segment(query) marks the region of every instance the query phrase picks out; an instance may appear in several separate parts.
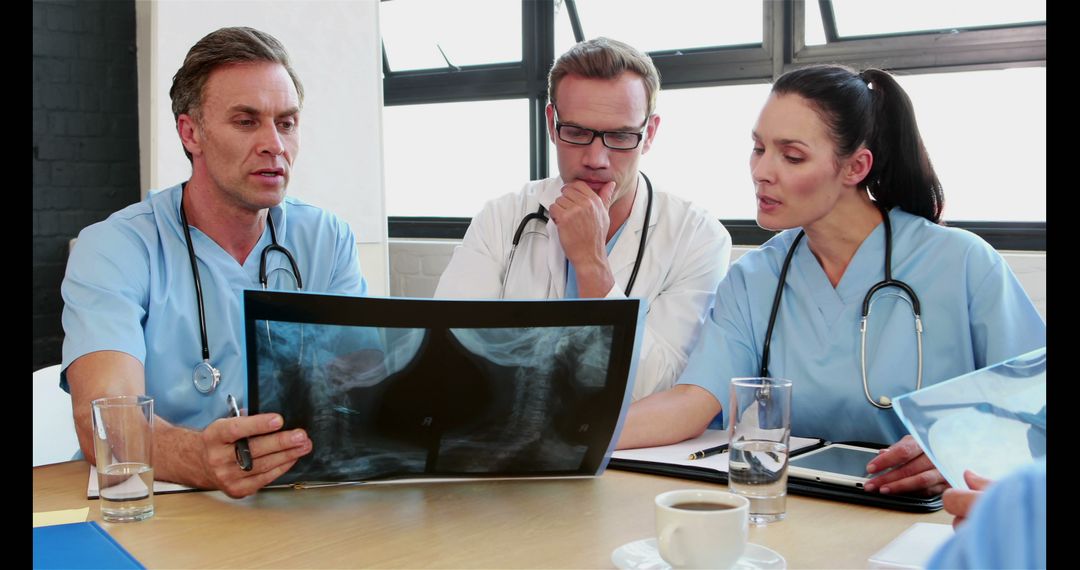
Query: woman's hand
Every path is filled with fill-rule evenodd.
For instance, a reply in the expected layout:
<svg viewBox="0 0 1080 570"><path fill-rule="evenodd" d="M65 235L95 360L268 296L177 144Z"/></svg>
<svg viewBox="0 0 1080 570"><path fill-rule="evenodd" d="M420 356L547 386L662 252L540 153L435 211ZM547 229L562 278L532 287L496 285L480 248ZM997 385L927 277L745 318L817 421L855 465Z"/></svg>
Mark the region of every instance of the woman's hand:
<svg viewBox="0 0 1080 570"><path fill-rule="evenodd" d="M867 492L877 491L883 494L917 493L929 496L940 494L948 487L948 483L923 452L912 436L906 435L899 441L888 448L879 451L879 455L868 463L867 470L869 474L882 473L866 483L864 487ZM887 472L881 472L893 468Z"/></svg>

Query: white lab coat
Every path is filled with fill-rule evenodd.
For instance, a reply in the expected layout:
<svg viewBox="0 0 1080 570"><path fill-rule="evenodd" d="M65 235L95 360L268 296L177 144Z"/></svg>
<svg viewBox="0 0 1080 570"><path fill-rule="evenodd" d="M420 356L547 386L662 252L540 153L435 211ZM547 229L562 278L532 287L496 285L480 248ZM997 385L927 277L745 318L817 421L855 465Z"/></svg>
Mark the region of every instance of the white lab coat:
<svg viewBox="0 0 1080 570"><path fill-rule="evenodd" d="M646 325L633 392L633 400L670 388L684 368L707 312L711 308L718 284L728 270L732 242L726 229L703 209L671 195L655 191L646 248L631 296L643 299L647 305ZM491 200L473 220L440 280L434 296L438 298L475 298L563 299L566 282L566 260L554 221L542 224L540 220L530 221L520 239L504 291L503 282L515 232L524 216L537 211L539 203L548 208L561 194L562 182L559 176L527 183L522 191ZM634 267L640 241L648 193L642 177L627 225L607 257L616 281L607 298L625 298L624 289Z"/></svg>

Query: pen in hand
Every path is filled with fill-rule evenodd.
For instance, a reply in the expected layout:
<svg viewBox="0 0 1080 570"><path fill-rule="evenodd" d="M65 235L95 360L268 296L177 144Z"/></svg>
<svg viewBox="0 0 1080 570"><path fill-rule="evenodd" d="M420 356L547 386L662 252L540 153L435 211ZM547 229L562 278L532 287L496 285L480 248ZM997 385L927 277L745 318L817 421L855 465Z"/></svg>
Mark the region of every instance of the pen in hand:
<svg viewBox="0 0 1080 570"><path fill-rule="evenodd" d="M728 450L728 444L723 444L692 453L688 456L688 460L692 460L704 458L719 454Z"/></svg>
<svg viewBox="0 0 1080 570"><path fill-rule="evenodd" d="M253 467L253 463L247 438L240 438L235 443L235 452L237 463L243 471L251 471ZM230 409L230 417L240 417L240 412L235 398L230 393L227 397L227 402Z"/></svg>

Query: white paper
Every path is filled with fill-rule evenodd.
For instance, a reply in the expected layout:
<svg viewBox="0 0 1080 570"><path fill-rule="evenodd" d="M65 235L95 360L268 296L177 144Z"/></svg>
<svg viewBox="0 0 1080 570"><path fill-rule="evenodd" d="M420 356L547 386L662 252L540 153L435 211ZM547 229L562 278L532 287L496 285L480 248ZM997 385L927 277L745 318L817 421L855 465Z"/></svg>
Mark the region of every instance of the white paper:
<svg viewBox="0 0 1080 570"><path fill-rule="evenodd" d="M728 443L728 430L707 430L702 435L696 438L671 445L645 448L621 450L613 452L612 458L643 461L713 469L723 473L727 473L729 452L725 452L705 458L692 460L688 458L693 453ZM789 451L794 452L818 443L820 439L796 437L792 436L789 440Z"/></svg>
<svg viewBox="0 0 1080 570"><path fill-rule="evenodd" d="M874 569L919 569L923 568L937 549L953 536L953 528L947 524L927 523L921 522L914 524L883 548L871 556L868 560L868 567Z"/></svg>
<svg viewBox="0 0 1080 570"><path fill-rule="evenodd" d="M198 491L198 489L174 483L154 480L154 494L171 493L189 491ZM97 472L95 466L91 465L89 475L87 491L87 499L93 499L99 498L99 492Z"/></svg>

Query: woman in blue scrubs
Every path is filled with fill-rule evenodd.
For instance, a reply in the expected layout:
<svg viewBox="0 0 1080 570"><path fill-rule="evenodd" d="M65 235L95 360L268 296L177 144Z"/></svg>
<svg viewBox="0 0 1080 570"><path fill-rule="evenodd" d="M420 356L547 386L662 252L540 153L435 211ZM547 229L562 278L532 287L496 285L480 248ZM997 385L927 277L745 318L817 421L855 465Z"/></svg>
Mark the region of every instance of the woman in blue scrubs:
<svg viewBox="0 0 1080 570"><path fill-rule="evenodd" d="M867 490L893 494L920 490L936 494L947 485L890 409L894 397L1018 355L1045 345L1045 325L1001 255L975 234L940 225L945 198L919 134L910 99L888 72L872 69L860 73L842 66L824 65L794 70L777 79L753 130L750 164L757 202L757 224L781 232L758 249L741 256L718 287L717 296L686 369L675 387L632 404L618 446L624 448L663 445L698 436L727 402L730 378L768 374L793 381L792 434L838 441L864 441L893 445L867 465L871 474L895 466L866 485ZM867 300L870 311L864 340L860 327L867 293L887 276L908 286L918 302L901 285L878 288ZM778 288L780 292L766 363L763 354ZM921 337L916 333L915 304L921 315Z"/></svg>

